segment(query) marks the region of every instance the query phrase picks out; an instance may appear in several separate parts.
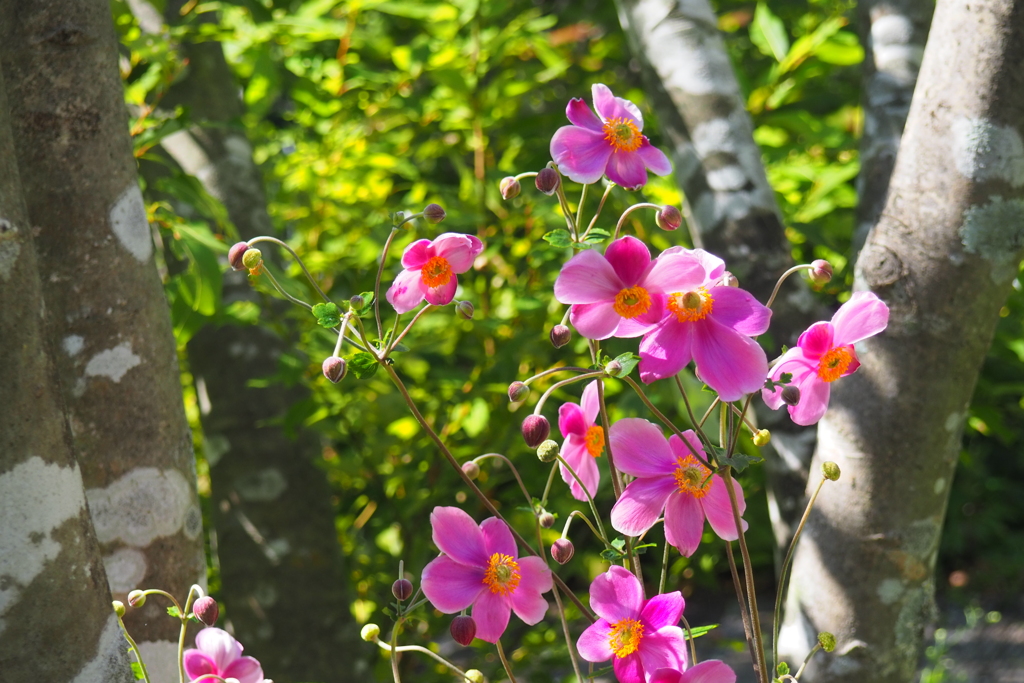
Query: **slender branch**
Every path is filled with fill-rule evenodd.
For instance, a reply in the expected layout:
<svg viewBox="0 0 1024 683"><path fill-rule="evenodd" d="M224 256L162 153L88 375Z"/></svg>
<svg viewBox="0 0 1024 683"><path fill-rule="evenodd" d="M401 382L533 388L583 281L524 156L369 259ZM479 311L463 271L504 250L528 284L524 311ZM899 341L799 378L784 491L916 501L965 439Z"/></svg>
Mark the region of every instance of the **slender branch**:
<svg viewBox="0 0 1024 683"><path fill-rule="evenodd" d="M688 622L684 616L680 615L680 619L682 620L686 631L691 653L691 658L690 667L694 666L698 663L692 630Z"/></svg>
<svg viewBox="0 0 1024 683"><path fill-rule="evenodd" d="M811 659L822 647L820 642L815 645L815 646L808 654L798 670L794 676L795 681L799 679L807 665Z"/></svg>
<svg viewBox="0 0 1024 683"><path fill-rule="evenodd" d="M312 305L293 296L283 289L271 272L268 267L264 264L262 268L262 273L268 278L275 289L283 296L290 301L311 311L313 307Z"/></svg>
<svg viewBox="0 0 1024 683"><path fill-rule="evenodd" d="M708 461L700 455L695 450L685 437L683 433L651 402L638 384L628 376L620 378L632 387L640 399L657 418L664 424L677 436L681 439L686 447L695 458L702 464L710 469L712 468Z"/></svg>
<svg viewBox="0 0 1024 683"><path fill-rule="evenodd" d="M736 565L731 541L726 541L727 549L727 557L733 582L734 588L738 601L745 637L755 671L758 671L757 663L758 659L753 638L749 612L744 588L740 580L738 570Z"/></svg>
<svg viewBox="0 0 1024 683"><path fill-rule="evenodd" d="M526 500L527 504L532 508L533 503L533 499L525 486L517 469L510 459L502 454L494 453L488 453L474 458L474 462L483 460L489 458L495 458L500 459L507 463L511 469Z"/></svg>
<svg viewBox="0 0 1024 683"><path fill-rule="evenodd" d="M270 242L278 245L282 247L290 253L296 261L310 283L321 296L325 302L331 302L330 298L325 294L313 277L302 260L298 255L288 244L281 240L270 236L261 236L248 241L249 246L259 242Z"/></svg>
<svg viewBox="0 0 1024 683"><path fill-rule="evenodd" d="M664 544L662 567L660 578L658 593L659 595L664 593L667 579L669 548L670 546L666 537Z"/></svg>
<svg viewBox="0 0 1024 683"><path fill-rule="evenodd" d="M414 326L423 314L433 307L431 304L427 303L418 311L414 317L398 336L393 338L385 350L383 358L387 358L395 348ZM396 315L396 327L398 320L398 315Z"/></svg>
<svg viewBox="0 0 1024 683"><path fill-rule="evenodd" d="M415 645L400 646L392 648L392 646L375 638L374 641L377 645L386 651L403 652L418 652L427 655L447 667L461 676L467 681L471 680L465 673L450 661L426 648Z"/></svg>
<svg viewBox="0 0 1024 683"><path fill-rule="evenodd" d="M559 463L565 467L570 474L580 486L586 496L597 525L600 530L600 533L595 532L607 546L608 544L607 535L604 528L594 500L590 493L573 468L563 458L560 454L556 456Z"/></svg>
<svg viewBox="0 0 1024 683"><path fill-rule="evenodd" d="M579 373L584 373L593 372L590 369L572 366L561 366L543 371L523 381L524 383L528 385L533 381L554 373L569 371Z"/></svg>
<svg viewBox="0 0 1024 683"><path fill-rule="evenodd" d="M582 225L582 217L589 184L583 184L582 187L581 194L577 210L575 221L577 226Z"/></svg>
<svg viewBox="0 0 1024 683"><path fill-rule="evenodd" d="M129 633L123 622L122 618L118 614L117 619L123 635L128 642L131 650L133 653L140 667L145 683L150 683L149 674L138 647L135 641Z"/></svg>

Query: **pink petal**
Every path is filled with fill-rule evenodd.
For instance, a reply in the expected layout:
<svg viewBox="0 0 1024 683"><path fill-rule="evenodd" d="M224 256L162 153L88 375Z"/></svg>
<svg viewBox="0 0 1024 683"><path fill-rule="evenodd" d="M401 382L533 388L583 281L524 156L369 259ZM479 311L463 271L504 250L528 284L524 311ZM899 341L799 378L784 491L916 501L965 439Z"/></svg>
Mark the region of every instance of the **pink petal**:
<svg viewBox="0 0 1024 683"><path fill-rule="evenodd" d="M646 184L648 177L642 158L635 152L630 152L616 149L611 155L607 163L605 173L609 180L628 190L637 188Z"/></svg>
<svg viewBox="0 0 1024 683"><path fill-rule="evenodd" d="M441 612L449 614L459 612L474 603L481 592L487 590L483 581L485 569L481 567L473 567L461 564L444 555L442 555L428 563L423 569L421 581L423 591L428 600Z"/></svg>
<svg viewBox="0 0 1024 683"><path fill-rule="evenodd" d="M584 304L613 301L618 293L625 287L606 258L594 250L584 250L570 259L562 268L556 280L554 287L555 298L562 304Z"/></svg>
<svg viewBox="0 0 1024 683"><path fill-rule="evenodd" d="M814 372L810 372L805 375L803 383L799 384L801 395L799 403L788 408L791 418L796 424L807 426L817 423L827 410L830 397L830 383L825 382Z"/></svg>
<svg viewBox="0 0 1024 683"><path fill-rule="evenodd" d="M677 488L674 478L668 474L662 476L636 479L629 483L612 509L610 517L613 528L621 533L631 536L638 536L652 527L665 507L666 502Z"/></svg>
<svg viewBox="0 0 1024 683"><path fill-rule="evenodd" d="M850 345L846 345L841 348L845 348L850 355L850 362L845 372L840 377L845 377L855 372L860 367L860 363L854 347Z"/></svg>
<svg viewBox="0 0 1024 683"><path fill-rule="evenodd" d="M806 378L807 374L814 372L815 365L806 359L800 347L795 347L790 349L783 355L772 369L769 377L777 382L782 373L791 373L793 377L790 383L799 387ZM777 388L772 391L762 389L762 399L771 409L778 409L784 405L782 398L782 388Z"/></svg>
<svg viewBox="0 0 1024 683"><path fill-rule="evenodd" d="M184 661L184 668L189 680L192 680L206 674L218 674L219 671L212 659L211 659L197 649L190 649L185 651L183 655Z"/></svg>
<svg viewBox="0 0 1024 683"><path fill-rule="evenodd" d="M603 301L597 303L573 305L570 310L570 321L581 335L590 339L605 339L615 334L623 318L615 311L613 301Z"/></svg>
<svg viewBox="0 0 1024 683"><path fill-rule="evenodd" d="M605 257L625 287L631 287L641 283L643 277L651 264L650 251L643 242L633 236L625 236L611 243L605 251Z"/></svg>
<svg viewBox="0 0 1024 683"><path fill-rule="evenodd" d="M697 260L705 267L706 277L705 283L717 281L725 271L725 262L720 258L702 249L694 249L690 251Z"/></svg>
<svg viewBox="0 0 1024 683"><path fill-rule="evenodd" d="M586 104L582 98L572 98L569 102L566 109L566 116L574 126L601 132L603 136L603 125L601 121Z"/></svg>
<svg viewBox="0 0 1024 683"><path fill-rule="evenodd" d="M725 481L719 475L715 474L709 483L706 495L699 501L705 513L712 528L719 537L725 540L731 541L739 539L728 492ZM737 506L741 516L745 511L746 505L742 489L738 481L733 479L733 489L737 497ZM748 527L746 520L741 520L744 532Z"/></svg>
<svg viewBox="0 0 1024 683"><path fill-rule="evenodd" d="M671 474L675 467L675 460L667 441L658 427L643 418L624 418L613 423L610 430L610 440L615 462L617 468L635 477L649 477Z"/></svg>
<svg viewBox="0 0 1024 683"><path fill-rule="evenodd" d="M465 272L471 268L474 261L484 248L482 243L476 236L457 233L445 233L433 239L432 246L435 254L447 260L453 272L457 274Z"/></svg>
<svg viewBox="0 0 1024 683"><path fill-rule="evenodd" d="M853 344L883 331L887 325L889 317L889 308L873 292L855 292L846 303L841 306L831 320L835 328L834 341L835 346Z"/></svg>
<svg viewBox="0 0 1024 683"><path fill-rule="evenodd" d="M672 164L666 155L659 149L650 144L649 140L644 135L641 147L636 152L643 162L647 169L660 176L666 176L672 172Z"/></svg>
<svg viewBox="0 0 1024 683"><path fill-rule="evenodd" d="M429 516L432 527L432 538L436 546L453 560L461 564L476 567L486 567L489 556L486 552L483 535L480 528L468 514L459 508L437 506Z"/></svg>
<svg viewBox="0 0 1024 683"><path fill-rule="evenodd" d="M588 427L595 424L600 411L598 385L598 380L594 380L587 385L583 392L580 404L582 411Z"/></svg>
<svg viewBox="0 0 1024 683"><path fill-rule="evenodd" d="M559 430L564 438L573 435L582 437L586 435L588 425L583 411L578 404L570 403L565 403L560 406L558 424Z"/></svg>
<svg viewBox="0 0 1024 683"><path fill-rule="evenodd" d="M596 182L603 176L614 148L604 139L604 133L574 126L566 126L558 129L552 138L550 145L551 156L561 173L577 183L588 184Z"/></svg>
<svg viewBox="0 0 1024 683"><path fill-rule="evenodd" d="M655 671L648 683L679 683L683 674L674 669L668 668L662 668Z"/></svg>
<svg viewBox="0 0 1024 683"><path fill-rule="evenodd" d="M527 557L519 560L520 578L520 583L511 597L513 609L518 617L529 625L534 625L543 619L548 608L548 604L541 594L551 590L553 585L553 580L549 569L544 561L537 557Z"/></svg>
<svg viewBox="0 0 1024 683"><path fill-rule="evenodd" d="M798 345L806 359L817 361L833 347L833 325L828 322L819 322L814 324L801 334L798 340Z"/></svg>
<svg viewBox="0 0 1024 683"><path fill-rule="evenodd" d="M263 671L259 662L255 658L246 656L240 658L234 662L220 674L224 678L233 678L238 679L240 683L261 683L264 679Z"/></svg>
<svg viewBox="0 0 1024 683"><path fill-rule="evenodd" d="M670 544L678 549L681 554L688 557L692 555L700 543L704 525L704 513L702 507L692 495L681 493L677 493L668 497L665 509L665 527L666 539Z"/></svg>
<svg viewBox="0 0 1024 683"><path fill-rule="evenodd" d="M644 683L645 678L644 671L641 659L638 653L635 652L623 658L616 657L613 661L613 669L617 680L621 683Z"/></svg>
<svg viewBox="0 0 1024 683"><path fill-rule="evenodd" d="M518 551L515 540L507 524L494 516L485 520L480 526L484 541L485 554L489 560L492 555L496 553L507 555L514 559L518 557Z"/></svg>
<svg viewBox="0 0 1024 683"><path fill-rule="evenodd" d="M581 657L588 662L602 662L612 658L614 653L610 646L610 635L611 625L606 619L598 619L595 623L591 624L581 635L577 642L577 649Z"/></svg>
<svg viewBox="0 0 1024 683"><path fill-rule="evenodd" d="M677 626L685 606L685 602L679 590L669 593L657 595L648 600L641 612L641 618L647 632L656 631L666 626Z"/></svg>
<svg viewBox="0 0 1024 683"><path fill-rule="evenodd" d="M592 497L596 494L600 478L600 472L597 466L595 458L590 455L582 442L573 436L571 440L567 439L566 443L570 444L564 448L562 454L565 461L574 471ZM563 481L567 483L574 498L586 502L587 497L579 483L572 475L565 466L560 464L560 470Z"/></svg>
<svg viewBox="0 0 1024 683"><path fill-rule="evenodd" d="M693 430L686 430L683 435L689 445L689 449L679 436L673 434L669 439L669 445L675 458L679 458L684 459L694 452L701 457L707 460L706 453L699 439Z"/></svg>
<svg viewBox="0 0 1024 683"><path fill-rule="evenodd" d="M750 294L742 289L724 286L710 288L709 293L714 301L711 315L717 322L747 336L757 336L767 331L771 319L772 311L760 303Z"/></svg>
<svg viewBox="0 0 1024 683"><path fill-rule="evenodd" d="M686 652L686 645L682 629L675 626L667 626L649 635L645 634L638 649L638 653L645 671L655 671L662 668L669 668L681 671L687 668L688 660Z"/></svg>
<svg viewBox="0 0 1024 683"><path fill-rule="evenodd" d="M416 308L423 299L424 295L420 288L421 280L421 270L402 270L386 293L386 299L395 309L399 313L405 313Z"/></svg>
<svg viewBox="0 0 1024 683"><path fill-rule="evenodd" d="M507 627L511 612L510 598L499 593L493 593L489 590L483 590L473 607L471 614L477 626L476 637L487 642L494 643L498 640Z"/></svg>
<svg viewBox="0 0 1024 683"><path fill-rule="evenodd" d="M446 284L433 288L427 287L420 280L420 288L425 299L431 304L437 306L444 306L451 302L454 298L458 284L457 277L453 274Z"/></svg>
<svg viewBox="0 0 1024 683"><path fill-rule="evenodd" d="M718 660L708 660L695 665L684 673L678 683L735 683L736 679L736 674L729 666Z"/></svg>
<svg viewBox="0 0 1024 683"><path fill-rule="evenodd" d="M430 249L431 244L430 240L425 239L421 239L413 242L406 247L401 260L403 267L407 269L418 270L434 255Z"/></svg>
<svg viewBox="0 0 1024 683"><path fill-rule="evenodd" d="M643 607L643 592L640 583L631 572L618 565L612 565L606 572L597 576L592 583L590 589L590 605L595 613L612 624L625 619L636 619Z"/></svg>
<svg viewBox="0 0 1024 683"><path fill-rule="evenodd" d="M693 351L698 377L717 392L723 401L736 401L745 394L752 393L762 388L768 372L767 358L762 348L751 338L718 323L712 316L693 324Z"/></svg>
<svg viewBox="0 0 1024 683"><path fill-rule="evenodd" d="M667 293L683 292L693 290L704 284L705 272L702 264L690 254L679 252L667 254L663 253L654 261L654 265L645 279L645 286L651 290L655 290Z"/></svg>
<svg viewBox="0 0 1024 683"><path fill-rule="evenodd" d="M640 361L639 366L641 380L646 383L673 376L682 370L692 359L693 337L693 323L681 323L673 315L666 318L659 326L648 333L641 342L639 348Z"/></svg>
<svg viewBox="0 0 1024 683"><path fill-rule="evenodd" d="M238 641L225 631L214 627L209 627L200 631L195 638L196 647L211 659L218 670L222 671L241 656L242 648Z"/></svg>
<svg viewBox="0 0 1024 683"><path fill-rule="evenodd" d="M618 118L632 120L639 130L643 129L644 122L639 108L633 103L626 99L615 97L607 86L603 84L593 84L592 89L592 95L595 108L602 120L607 121Z"/></svg>

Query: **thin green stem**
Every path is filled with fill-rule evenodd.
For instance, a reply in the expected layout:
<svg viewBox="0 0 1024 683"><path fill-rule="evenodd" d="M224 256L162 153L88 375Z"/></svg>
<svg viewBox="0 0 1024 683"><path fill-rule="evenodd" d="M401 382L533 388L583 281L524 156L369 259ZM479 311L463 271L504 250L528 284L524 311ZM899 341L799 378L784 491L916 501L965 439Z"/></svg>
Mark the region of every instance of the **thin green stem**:
<svg viewBox="0 0 1024 683"><path fill-rule="evenodd" d="M307 279L321 297L323 298L324 302L331 302L330 298L325 294L313 277L298 254L286 243L280 239L269 236L261 236L248 241L249 246L259 242L270 242L281 246L291 254L301 268Z"/></svg>
<svg viewBox="0 0 1024 683"><path fill-rule="evenodd" d="M567 621L563 604L561 600L559 588L553 585L552 593L556 603L564 636L572 665L577 679L577 683L583 683L583 677L580 672L579 665L576 654L576 644L572 640Z"/></svg>
<svg viewBox="0 0 1024 683"><path fill-rule="evenodd" d="M629 377L626 376L621 378L634 389L638 396L648 409L677 436L682 440L684 444L693 456L701 463L707 467L711 467L707 460L697 453L681 431L652 403L637 383Z"/></svg>
<svg viewBox="0 0 1024 683"><path fill-rule="evenodd" d="M141 655L141 653L136 643L127 630L121 617L117 616L118 622L123 635L128 642L131 650L140 666L141 671L143 675L143 679L146 683L150 683L148 671Z"/></svg>
<svg viewBox="0 0 1024 683"><path fill-rule="evenodd" d="M557 456L557 461L564 466L581 488L586 496L600 533L597 534L607 546L608 544L607 535L604 528L594 500L590 493L573 468L563 458L560 454Z"/></svg>
<svg viewBox="0 0 1024 683"><path fill-rule="evenodd" d="M607 540L606 536L603 535L603 529L600 531L592 524L587 516L582 512L578 510L573 510L568 516L563 527L562 538L566 538L569 530L572 519L575 517L582 519L596 537L609 549L613 548ZM600 523L599 517L597 520Z"/></svg>
<svg viewBox="0 0 1024 683"><path fill-rule="evenodd" d="M423 314L427 312L433 306L427 303L420 309L409 323L397 337L392 334L392 339L386 348L384 357L388 357L391 353L401 341L411 330ZM397 327L399 316L396 314L395 325L395 330Z"/></svg>
<svg viewBox="0 0 1024 683"><path fill-rule="evenodd" d="M739 577L737 566L735 560L731 541L726 541L727 549L726 553L735 591L737 598L741 615L741 620L743 625L745 638L750 652L751 662L756 673L758 670L758 659L752 634L752 630L745 591Z"/></svg>
<svg viewBox="0 0 1024 683"><path fill-rule="evenodd" d="M533 381L548 375L566 371L580 373L588 373L593 371L589 369L572 366L564 366L549 369L535 375L523 381L524 383L528 385Z"/></svg>
<svg viewBox="0 0 1024 683"><path fill-rule="evenodd" d="M262 268L262 272L268 278L275 289L284 297L290 301L307 309L308 310L312 310L312 305L293 296L286 292L273 275L268 267L264 264Z"/></svg>
<svg viewBox="0 0 1024 683"><path fill-rule="evenodd" d="M577 226L582 225L582 217L586 198L589 185L583 183L582 187L581 194L577 209L575 221Z"/></svg>
<svg viewBox="0 0 1024 683"><path fill-rule="evenodd" d="M563 177L559 173L559 181L556 190L556 194L570 232L574 241L578 241L578 232L576 223L564 192L563 181Z"/></svg>
<svg viewBox="0 0 1024 683"><path fill-rule="evenodd" d="M594 227L604 207L606 201L612 190L616 185L609 181L608 184L603 194L597 209L581 239L585 240Z"/></svg>
<svg viewBox="0 0 1024 683"><path fill-rule="evenodd" d="M394 226L389 235L382 250L380 263L377 271L373 293L374 297L373 304L376 323L378 331L378 337L383 337L383 328L381 320L379 303L380 283L388 252L391 244L395 236L399 230L398 226Z"/></svg>
<svg viewBox="0 0 1024 683"><path fill-rule="evenodd" d="M813 266L809 264L800 264L802 265L793 266L782 274L777 282L769 299L765 306L770 309L784 281L791 275L801 270L812 270Z"/></svg>
<svg viewBox="0 0 1024 683"><path fill-rule="evenodd" d="M546 483L541 501L541 506L547 506L548 498L553 483L555 474L558 468L557 463L553 463Z"/></svg>
<svg viewBox="0 0 1024 683"><path fill-rule="evenodd" d="M698 663L692 630L687 620L680 614L680 618L684 625L691 652L691 658L690 667L694 666Z"/></svg>
<svg viewBox="0 0 1024 683"><path fill-rule="evenodd" d="M501 661L509 678L510 683L518 683L512 671L511 666L508 661L505 654L499 637L495 643L498 654Z"/></svg>
<svg viewBox="0 0 1024 683"><path fill-rule="evenodd" d="M663 558L658 593L659 595L664 593L667 579L668 568L669 548L670 546L666 537L664 544Z"/></svg>
<svg viewBox="0 0 1024 683"><path fill-rule="evenodd" d="M820 643L817 643L808 654L798 670L794 676L795 681L799 679L807 665L811 659L822 647Z"/></svg>
<svg viewBox="0 0 1024 683"><path fill-rule="evenodd" d="M622 226L623 226L628 215L634 211L643 208L652 208L659 211L662 207L651 203L638 203L627 208L621 215L617 223L612 237L612 241L618 238L618 235Z"/></svg>
<svg viewBox="0 0 1024 683"><path fill-rule="evenodd" d="M604 375L604 370L592 371L586 374L580 375L562 380L554 384L546 390L538 401L534 408L533 414L537 415L540 414L546 401L553 392L557 389L570 384L592 378L600 377Z"/></svg>
<svg viewBox="0 0 1024 683"><path fill-rule="evenodd" d="M397 642L398 633L402 620L399 616L392 630L391 645L389 656L394 683L401 683L400 673L398 667Z"/></svg>
<svg viewBox="0 0 1024 683"><path fill-rule="evenodd" d="M202 589L194 583L190 588L183 611L179 608L181 624L177 655L177 660L179 671L179 679L180 683L186 683L183 658L186 634L188 623L188 618L196 592L202 596Z"/></svg>
<svg viewBox="0 0 1024 683"><path fill-rule="evenodd" d="M488 453L474 458L474 462L483 460L489 458L495 458L500 459L507 463L511 469L526 500L528 506L532 507L533 503L533 499L526 488L517 469L510 459L502 454L494 453Z"/></svg>
<svg viewBox="0 0 1024 683"><path fill-rule="evenodd" d="M704 444L710 443L707 437L704 433L701 424L697 421L691 405L681 380L678 374L673 376L680 393L689 418L694 430L700 439Z"/></svg>
<svg viewBox="0 0 1024 683"><path fill-rule="evenodd" d="M416 645L412 645L393 647L387 643L381 641L375 637L374 642L382 649L389 652L417 652L427 655L436 661L447 667L454 672L463 677L466 681L470 680L464 671L460 669L450 661L426 648Z"/></svg>

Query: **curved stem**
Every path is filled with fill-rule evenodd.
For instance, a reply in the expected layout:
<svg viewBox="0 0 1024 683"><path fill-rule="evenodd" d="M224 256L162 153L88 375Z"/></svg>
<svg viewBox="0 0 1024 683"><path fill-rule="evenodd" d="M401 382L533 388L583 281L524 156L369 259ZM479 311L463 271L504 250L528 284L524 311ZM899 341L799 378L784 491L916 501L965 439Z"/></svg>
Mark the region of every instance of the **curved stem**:
<svg viewBox="0 0 1024 683"><path fill-rule="evenodd" d="M756 597L751 562L744 534L731 474L731 467L725 466L720 470L728 492L738 535L738 540L743 560L748 602L750 606L750 612L751 626L756 649L756 654L760 683L767 683L771 680L768 675Z"/></svg>
<svg viewBox="0 0 1024 683"><path fill-rule="evenodd" d="M535 406L533 414L537 415L541 413L544 404L550 395L557 389L563 386L588 379L604 376L604 370L592 371L586 374L580 375L562 380L554 384L545 391Z"/></svg>
<svg viewBox="0 0 1024 683"><path fill-rule="evenodd" d="M798 681L799 679L807 665L811 659L822 647L820 643L817 643L808 654L793 678Z"/></svg>
<svg viewBox="0 0 1024 683"><path fill-rule="evenodd" d="M603 530L599 531L590 521L588 517L582 512L578 510L573 510L567 517L563 530L561 538L566 538L569 530L571 521L575 517L582 519L596 537L609 549L613 548L609 543L603 534Z"/></svg>
<svg viewBox="0 0 1024 683"><path fill-rule="evenodd" d="M802 265L793 266L782 274L777 282L769 299L765 306L770 309L784 281L791 275L801 270L812 270L813 266L809 264L800 264Z"/></svg>
<svg viewBox="0 0 1024 683"><path fill-rule="evenodd" d="M270 281L274 288L284 297L290 301L311 311L313 307L308 303L297 298L286 292L273 275L267 266L264 264L262 271Z"/></svg>
<svg viewBox="0 0 1024 683"><path fill-rule="evenodd" d="M580 199L578 204L575 222L577 226L582 225L582 215L589 185L583 183L582 187Z"/></svg>
<svg viewBox="0 0 1024 683"><path fill-rule="evenodd" d="M392 629L391 647L389 656L394 683L401 683L400 673L398 668L397 647L397 641L398 633L402 620L400 616Z"/></svg>
<svg viewBox="0 0 1024 683"><path fill-rule="evenodd" d="M711 469L711 466L707 460L697 453L692 446L684 436L683 432L676 427L649 399L638 384L628 376L620 378L634 389L638 396L648 409L677 436L681 439L683 443L694 457L705 466Z"/></svg>
<svg viewBox="0 0 1024 683"><path fill-rule="evenodd" d="M694 430L698 435L703 444L710 443L707 437L704 433L701 424L697 421L686 393L678 374L675 374L674 379L682 398L689 418Z"/></svg>
<svg viewBox="0 0 1024 683"><path fill-rule="evenodd" d="M558 467L557 463L553 463L546 483L541 501L541 506L547 506L548 498L554 480L555 472L557 471Z"/></svg>
<svg viewBox="0 0 1024 683"><path fill-rule="evenodd" d="M697 662L697 658L692 630L687 620L681 614L680 616L685 628L690 647L691 657L690 667L696 666Z"/></svg>
<svg viewBox="0 0 1024 683"><path fill-rule="evenodd" d="M612 547L608 544L607 536L597 509L595 501L573 468L563 458L560 454L556 456L558 462L566 468L566 469L579 485L586 496L600 533L595 532L607 546Z"/></svg>
<svg viewBox="0 0 1024 683"><path fill-rule="evenodd" d="M741 615L741 619L747 644L755 671L758 671L757 663L758 659L753 638L749 612L744 588L740 580L738 570L736 565L731 541L726 541L727 551L726 555L727 557L734 588L736 594Z"/></svg>
<svg viewBox="0 0 1024 683"><path fill-rule="evenodd" d="M505 654L499 638L495 643L498 654L511 683L518 683L513 673Z"/></svg>
<svg viewBox="0 0 1024 683"><path fill-rule="evenodd" d="M131 650L140 666L141 671L143 675L143 679L146 683L150 683L149 674L138 647L136 643L127 630L121 617L117 616L118 622L123 635L128 642Z"/></svg>
<svg viewBox="0 0 1024 683"><path fill-rule="evenodd" d="M374 297L373 303L375 319L378 332L378 337L383 338L383 328L381 320L379 303L380 283L388 252L391 244L395 236L399 230L398 226L394 226L389 235L382 250L380 263L377 271L373 293Z"/></svg>
<svg viewBox="0 0 1024 683"><path fill-rule="evenodd" d="M577 683L583 683L583 677L580 672L579 665L576 654L576 644L572 641L565 613L564 607L562 603L558 586L553 586L552 593L556 603L564 636L572 665L577 679Z"/></svg>
<svg viewBox="0 0 1024 683"><path fill-rule="evenodd" d="M616 240L620 231L620 230L624 223L627 216L634 211L643 208L652 208L656 210L660 210L661 206L650 203L638 203L627 208L621 215L617 223L612 237L612 241Z"/></svg>
<svg viewBox="0 0 1024 683"><path fill-rule="evenodd" d="M324 293L307 268L302 260L298 255L288 244L281 240L270 236L261 236L248 241L249 246L259 242L270 242L281 246L291 254L301 268L307 279L320 295L325 302L331 302L330 298Z"/></svg>
<svg viewBox="0 0 1024 683"><path fill-rule="evenodd" d="M659 595L665 593L665 586L667 578L669 550L669 544L666 537L664 544L663 560L658 592Z"/></svg>
<svg viewBox="0 0 1024 683"><path fill-rule="evenodd" d="M202 589L194 583L190 588L183 611L179 609L181 622L177 654L177 661L179 669L179 677L180 683L186 683L183 658L185 641L189 615L196 592L202 596Z"/></svg>
<svg viewBox="0 0 1024 683"><path fill-rule="evenodd" d="M512 471L526 500L528 506L533 507L533 500L525 486L517 469L510 459L502 454L494 453L488 453L474 458L474 462L480 461L489 458L497 458L502 460L508 464Z"/></svg>
<svg viewBox="0 0 1024 683"><path fill-rule="evenodd" d="M581 239L581 240L585 240L594 227L602 211L606 201L611 191L616 185L609 181L604 193L603 194L597 209Z"/></svg>
<svg viewBox="0 0 1024 683"><path fill-rule="evenodd" d="M461 676L467 681L471 680L466 675L466 673L460 669L450 661L426 648L416 645L412 645L393 647L387 643L381 641L375 637L374 642L382 649L389 652L418 652L427 655Z"/></svg>
<svg viewBox="0 0 1024 683"><path fill-rule="evenodd" d="M564 366L549 369L535 375L523 381L524 383L528 385L533 381L551 374L554 374L560 372L569 371L579 373L584 373L593 372L590 369L572 366Z"/></svg>
<svg viewBox="0 0 1024 683"><path fill-rule="evenodd" d="M397 345L409 332L424 313L432 307L432 305L428 303L418 311L414 317L398 336L393 338L387 347L384 353L384 358L388 357ZM396 313L396 327L398 320L398 316Z"/></svg>

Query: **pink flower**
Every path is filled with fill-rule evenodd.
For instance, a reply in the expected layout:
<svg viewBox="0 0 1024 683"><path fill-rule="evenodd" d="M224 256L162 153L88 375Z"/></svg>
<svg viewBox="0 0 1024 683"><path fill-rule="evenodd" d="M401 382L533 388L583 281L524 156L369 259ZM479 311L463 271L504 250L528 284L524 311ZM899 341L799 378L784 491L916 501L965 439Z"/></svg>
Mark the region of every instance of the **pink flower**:
<svg viewBox="0 0 1024 683"><path fill-rule="evenodd" d="M443 233L432 241L424 239L415 241L406 248L402 257L402 264L405 269L397 277L385 296L399 314L413 310L424 298L432 305L442 306L452 302L458 285L456 275L468 271L483 248L482 242L474 236L455 233Z"/></svg>
<svg viewBox="0 0 1024 683"><path fill-rule="evenodd" d="M641 380L648 383L678 374L693 358L698 378L718 393L723 401L734 401L763 387L768 368L766 354L752 337L764 333L769 326L771 311L744 290L719 284L725 265L722 260L701 249L691 250L674 247L664 251L659 258L686 254L701 264L686 281L676 282L667 297L665 316L658 325L646 334L639 347Z"/></svg>
<svg viewBox="0 0 1024 683"><path fill-rule="evenodd" d="M700 543L706 518L717 535L726 540L736 540L738 535L725 481L697 460L679 437L674 435L667 442L660 429L645 419L627 418L612 424L610 438L617 468L635 477L612 508L611 519L613 528L629 536L638 536L651 528L664 511L665 538L685 556L691 556ZM692 429L683 433L694 452L706 459L703 448ZM740 484L732 480L740 515L745 511L745 502ZM743 520L743 530L748 524Z"/></svg>
<svg viewBox="0 0 1024 683"><path fill-rule="evenodd" d="M431 515L433 541L443 553L424 568L421 587L429 601L441 612L450 614L459 612L473 605L472 616L477 625L476 638L495 643L506 629L512 610L528 625L539 623L547 609L547 601L540 595L553 587L550 571L542 559L535 557L519 558L517 546L507 524L496 518L489 518L479 526L461 509L453 507L435 507Z"/></svg>
<svg viewBox="0 0 1024 683"><path fill-rule="evenodd" d="M831 383L856 371L860 364L852 344L882 332L887 325L890 310L875 294L868 292L857 292L836 312L831 321L815 323L800 336L797 346L787 351L771 370L770 379L777 380L783 372L792 374L791 384L801 390L798 405L788 407L792 420L799 425L811 425L820 420L828 407ZM773 390L762 389L762 398L769 407L776 410L783 405L781 387Z"/></svg>
<svg viewBox="0 0 1024 683"><path fill-rule="evenodd" d="M679 591L663 594L644 601L642 587L633 574L621 566L613 565L608 571L594 579L590 589L590 606L600 618L583 632L576 645L582 658L591 662L602 662L612 658L616 678L622 683L643 683L650 680L655 671L665 668L680 670L685 668L687 663L685 641L682 629L677 625L686 603Z"/></svg>
<svg viewBox="0 0 1024 683"><path fill-rule="evenodd" d="M610 337L637 337L651 329L663 316L667 292L673 291L696 279L702 271L697 261L683 253L663 254L652 262L649 250L644 243L634 237L628 236L617 240L608 246L603 256L594 250L584 250L569 260L563 267L554 286L555 298L562 303L572 304L570 319L581 335L593 339L604 339Z"/></svg>
<svg viewBox="0 0 1024 683"><path fill-rule="evenodd" d="M257 660L252 657L241 655L243 648L240 643L225 631L214 627L208 627L200 631L195 638L196 649L191 649L184 652L184 670L190 681L206 674L212 674L225 678L236 678L242 683L261 683L264 679L262 668Z"/></svg>
<svg viewBox="0 0 1024 683"><path fill-rule="evenodd" d="M583 483L592 498L596 493L600 479L600 474L596 461L604 452L605 442L604 429L596 424L599 408L597 380L587 385L583 392L580 404L566 403L559 408L559 429L565 438L561 451L561 455ZM565 466L560 464L560 469L563 480L569 485L572 495L578 500L588 500L583 489Z"/></svg>
<svg viewBox="0 0 1024 683"><path fill-rule="evenodd" d="M659 176L670 174L672 166L665 154L651 145L646 136L642 135L643 119L638 107L627 100L613 96L609 88L602 84L596 84L591 88L597 117L580 98L571 99L565 113L573 125L560 128L551 139L550 152L560 172L577 182L585 184L594 183L604 174L613 182L627 189L635 189L647 183L647 168Z"/></svg>
<svg viewBox="0 0 1024 683"><path fill-rule="evenodd" d="M729 666L718 660L709 660L700 663L683 672L671 669L658 669L650 679L650 683L736 683L736 674Z"/></svg>

